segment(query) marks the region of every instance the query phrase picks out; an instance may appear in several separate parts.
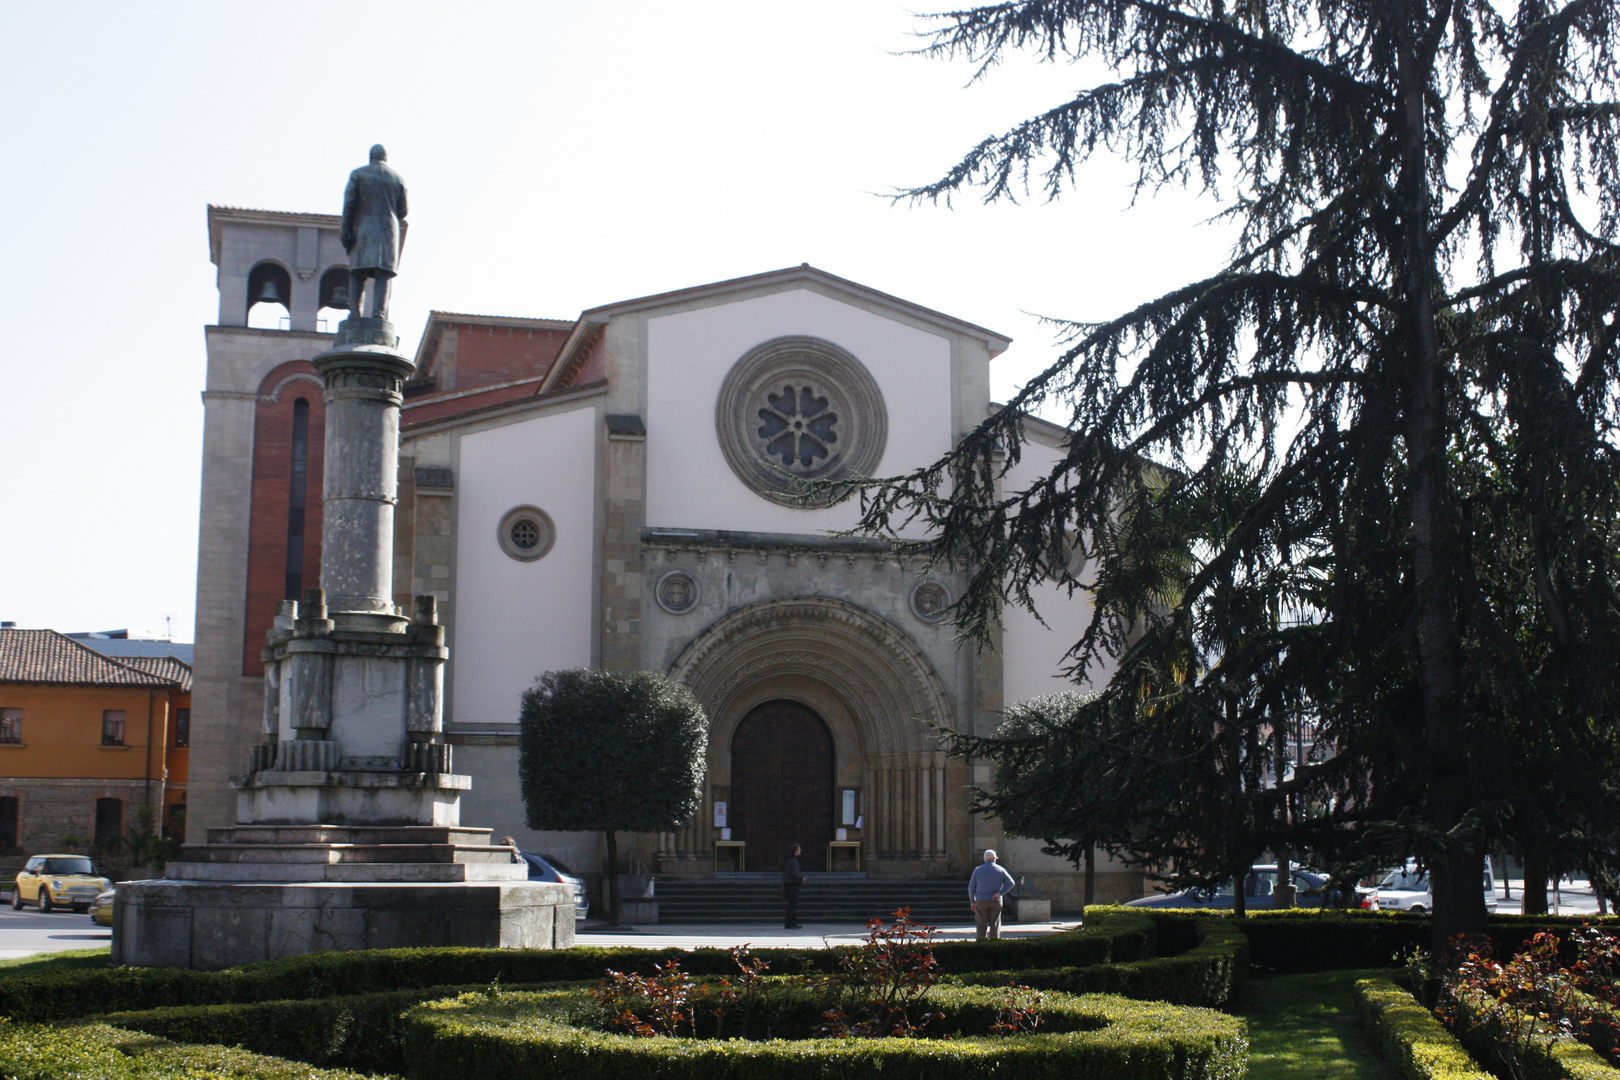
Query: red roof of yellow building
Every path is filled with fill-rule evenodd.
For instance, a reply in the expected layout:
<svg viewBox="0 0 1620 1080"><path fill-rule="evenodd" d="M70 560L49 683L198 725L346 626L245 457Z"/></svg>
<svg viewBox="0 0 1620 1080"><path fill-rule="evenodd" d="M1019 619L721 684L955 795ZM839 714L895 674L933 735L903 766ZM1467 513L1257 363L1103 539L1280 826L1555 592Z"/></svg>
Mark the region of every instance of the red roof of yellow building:
<svg viewBox="0 0 1620 1080"><path fill-rule="evenodd" d="M144 670L131 662L113 660L56 631L48 630L0 628L0 682L65 685L132 686L170 686L189 683L189 669L184 680L164 669ZM171 658L146 658L153 660L166 660Z"/></svg>

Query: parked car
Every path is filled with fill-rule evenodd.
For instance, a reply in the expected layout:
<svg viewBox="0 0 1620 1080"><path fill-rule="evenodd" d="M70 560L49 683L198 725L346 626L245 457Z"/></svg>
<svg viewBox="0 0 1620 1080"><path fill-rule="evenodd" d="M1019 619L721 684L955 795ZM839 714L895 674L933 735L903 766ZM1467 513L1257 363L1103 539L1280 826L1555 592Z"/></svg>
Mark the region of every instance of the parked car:
<svg viewBox="0 0 1620 1080"><path fill-rule="evenodd" d="M1405 866L1391 870L1364 899L1361 906L1370 910L1424 912L1432 910L1433 904L1429 875L1426 869L1419 868L1415 862L1408 862ZM1493 913L1498 909L1492 862L1487 856L1483 869L1482 886L1487 911Z"/></svg>
<svg viewBox="0 0 1620 1080"><path fill-rule="evenodd" d="M41 912L50 912L60 907L70 907L79 912L86 911L97 896L112 886L110 880L96 873L91 859L83 855L63 854L45 854L31 857L17 875L12 900L13 909L22 910L27 903L36 903Z"/></svg>
<svg viewBox="0 0 1620 1080"><path fill-rule="evenodd" d="M1229 908L1234 907L1234 894L1232 882L1212 888L1195 888L1129 901L1126 906L1148 907ZM1272 908L1278 869L1275 864L1252 866L1245 880L1245 905L1248 910ZM1324 876L1304 869L1295 869L1292 873L1298 906L1322 906L1330 881Z"/></svg>
<svg viewBox="0 0 1620 1080"><path fill-rule="evenodd" d="M519 855L529 865L528 880L568 884L574 895L576 921L587 918L590 906L584 880L570 871L562 862L548 855L519 851Z"/></svg>
<svg viewBox="0 0 1620 1080"><path fill-rule="evenodd" d="M91 904L89 910L90 919L97 925L111 927L113 922L114 903L116 898L116 886L106 890L99 894Z"/></svg>

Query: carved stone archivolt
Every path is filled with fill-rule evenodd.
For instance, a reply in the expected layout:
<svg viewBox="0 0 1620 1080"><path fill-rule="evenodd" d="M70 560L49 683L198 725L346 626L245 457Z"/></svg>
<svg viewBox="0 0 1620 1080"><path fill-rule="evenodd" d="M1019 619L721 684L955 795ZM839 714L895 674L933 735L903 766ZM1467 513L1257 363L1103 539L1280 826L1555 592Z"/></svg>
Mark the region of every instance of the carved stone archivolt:
<svg viewBox="0 0 1620 1080"><path fill-rule="evenodd" d="M943 685L925 655L899 630L881 618L850 603L829 598L801 597L765 601L726 614L691 643L672 666L670 676L688 685L715 718L727 714L732 701L754 683L766 678L792 674L821 679L852 705L861 720L867 753L933 752L938 747L921 722L948 725L953 713Z"/></svg>
<svg viewBox="0 0 1620 1080"><path fill-rule="evenodd" d="M858 833L869 859L937 862L947 858L947 758L924 723L950 726L953 713L945 688L926 656L895 626L856 605L828 598L800 597L766 601L733 611L714 623L687 647L671 668L670 676L689 685L714 721L710 736L711 784L727 784L730 739L740 718L753 706L776 697L799 701L818 711L834 734L840 784L859 788L864 826ZM686 829L660 835L659 857L672 862L710 860L715 830L711 829L712 788L701 812Z"/></svg>
<svg viewBox="0 0 1620 1080"><path fill-rule="evenodd" d="M831 500L826 494L806 492L805 482L872 475L881 460L887 437L887 410L877 382L855 356L828 341L809 337L782 337L760 344L739 359L725 378L716 405L716 430L724 456L737 476L760 495L780 504L802 507L827 505Z"/></svg>

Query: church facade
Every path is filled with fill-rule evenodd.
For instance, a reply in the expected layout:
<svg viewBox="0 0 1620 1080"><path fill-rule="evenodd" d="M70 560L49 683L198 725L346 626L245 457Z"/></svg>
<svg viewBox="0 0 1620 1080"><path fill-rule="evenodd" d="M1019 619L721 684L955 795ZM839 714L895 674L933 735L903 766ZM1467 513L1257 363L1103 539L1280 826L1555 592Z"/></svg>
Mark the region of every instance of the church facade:
<svg viewBox="0 0 1620 1080"><path fill-rule="evenodd" d="M848 474L893 475L934 461L990 410L990 366L1009 340L991 331L806 265L593 308L570 320L431 314L402 407L394 582L402 610L415 594L435 594L451 651L445 678L445 731L459 772L474 777L461 816L588 871L601 865L595 835L527 833L516 773L518 698L542 671L575 667L660 670L689 685L710 714L709 768L702 811L680 832L630 839L630 858L657 874L707 875L718 865L775 869L789 843L803 843L812 869L828 858L887 877L964 876L987 845L1066 909L1078 904L1074 869L968 812L968 784L989 782L988 767L946 757L929 729L992 730L1005 703L1068 688L1059 668L1090 616L1084 598L1037 589L1040 618L1010 609L992 649L960 642L943 612L962 585L960 572L911 564L875 540L837 536L857 521L855 502L806 498L803 481ZM219 323L209 328L190 817L194 830L229 823L248 746L262 739L263 645L278 602L318 583L323 402L310 360L331 341L318 322L321 307L339 307L345 263L333 216L209 208L221 301ZM1031 441L1008 486L1037 477L1058 453L1063 433L1031 419ZM248 327L248 310L263 297L279 297L290 313L286 330ZM1099 900L1140 894L1140 879L1102 860Z"/></svg>

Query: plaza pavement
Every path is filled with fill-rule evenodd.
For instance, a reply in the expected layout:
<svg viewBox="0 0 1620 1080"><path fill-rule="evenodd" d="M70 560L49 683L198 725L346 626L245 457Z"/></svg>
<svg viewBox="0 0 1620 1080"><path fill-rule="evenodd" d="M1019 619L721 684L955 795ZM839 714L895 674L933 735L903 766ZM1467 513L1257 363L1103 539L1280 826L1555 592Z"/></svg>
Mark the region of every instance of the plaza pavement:
<svg viewBox="0 0 1620 1080"><path fill-rule="evenodd" d="M581 927L578 936L579 945L657 948L728 948L738 945L815 948L859 942L865 935L865 924L809 924L799 930L787 930L775 924L701 925L664 924L613 929L594 922ZM18 958L45 952L110 946L110 930L91 923L88 915L66 912L42 914L33 909L14 911L8 905L0 909L0 959ZM1595 914L1596 900L1586 881L1565 882L1559 892L1548 897L1556 914ZM1036 936L1074 927L1074 920L1027 924L1004 924L1003 937L1011 938ZM969 924L952 924L938 929L937 941L972 940L974 928ZM1498 888L1499 912L1517 911L1522 883L1512 882L1512 901L1502 899Z"/></svg>

